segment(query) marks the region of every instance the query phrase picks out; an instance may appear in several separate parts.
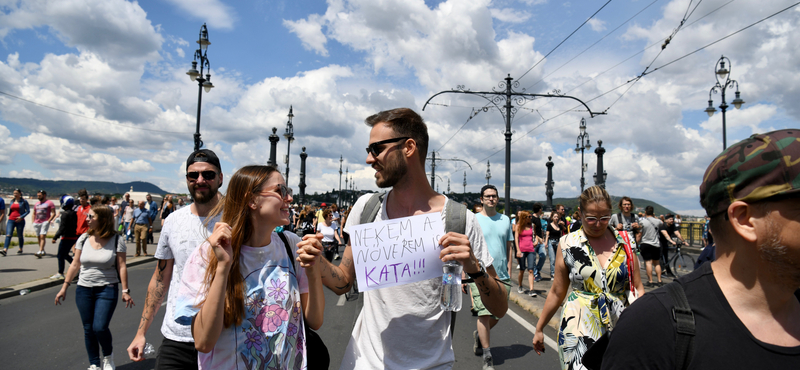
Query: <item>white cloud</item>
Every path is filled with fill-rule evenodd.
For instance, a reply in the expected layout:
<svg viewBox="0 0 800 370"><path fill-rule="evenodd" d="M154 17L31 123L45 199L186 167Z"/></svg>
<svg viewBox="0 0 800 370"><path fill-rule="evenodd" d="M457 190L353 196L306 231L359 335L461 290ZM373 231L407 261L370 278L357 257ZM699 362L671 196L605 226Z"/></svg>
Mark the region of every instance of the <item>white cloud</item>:
<svg viewBox="0 0 800 370"><path fill-rule="evenodd" d="M26 169L24 169L20 171L13 170L9 171L9 172L8 176L12 178L24 178L41 179L45 179L45 177L39 172Z"/></svg>
<svg viewBox="0 0 800 370"><path fill-rule="evenodd" d="M588 23L592 29L593 30L597 32L604 31L606 28L606 22L596 18L593 18L588 21Z"/></svg>
<svg viewBox="0 0 800 370"><path fill-rule="evenodd" d="M283 22L284 26L297 35L302 42L304 48L307 50L313 51L317 54L323 56L328 56L328 52L325 47L327 40L322 31L322 27L319 16L310 16L309 19L301 19L297 21L284 20Z"/></svg>
<svg viewBox="0 0 800 370"><path fill-rule="evenodd" d="M237 18L235 13L231 7L218 0L167 0L182 10L181 11L186 12L192 16L207 22L210 27L225 29L232 29Z"/></svg>
<svg viewBox="0 0 800 370"><path fill-rule="evenodd" d="M511 8L506 8L500 9L492 8L490 10L492 17L499 20L503 22L514 23L521 23L527 21L532 16L529 12Z"/></svg>

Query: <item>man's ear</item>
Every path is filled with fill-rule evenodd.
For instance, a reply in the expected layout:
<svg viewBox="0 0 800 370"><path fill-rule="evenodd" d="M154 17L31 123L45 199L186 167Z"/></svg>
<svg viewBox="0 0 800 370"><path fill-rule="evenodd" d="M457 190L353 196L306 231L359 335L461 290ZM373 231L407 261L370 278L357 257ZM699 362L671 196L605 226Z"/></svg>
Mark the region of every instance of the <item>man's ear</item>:
<svg viewBox="0 0 800 370"><path fill-rule="evenodd" d="M727 211L728 221L735 232L747 241L752 243L756 242L758 237L753 221L755 220L754 213L754 206L741 201L735 201L728 207Z"/></svg>
<svg viewBox="0 0 800 370"><path fill-rule="evenodd" d="M411 157L416 151L417 153L419 149L416 142L413 138L408 138L410 139L407 139L403 146L404 153L406 157Z"/></svg>

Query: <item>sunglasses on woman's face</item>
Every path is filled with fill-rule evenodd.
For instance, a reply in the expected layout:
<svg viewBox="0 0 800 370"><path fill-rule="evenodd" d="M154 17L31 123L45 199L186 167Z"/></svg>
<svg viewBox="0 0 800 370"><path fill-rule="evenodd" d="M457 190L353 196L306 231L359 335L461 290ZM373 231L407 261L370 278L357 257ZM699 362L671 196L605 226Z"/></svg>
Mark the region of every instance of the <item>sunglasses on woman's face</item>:
<svg viewBox="0 0 800 370"><path fill-rule="evenodd" d="M283 184L277 184L272 190L264 191L260 192L260 194L267 193L276 193L280 195L283 200L285 200L292 196L293 192L293 190Z"/></svg>
<svg viewBox="0 0 800 370"><path fill-rule="evenodd" d="M203 179L210 181L215 179L217 175L218 174L214 171L209 170L207 171L195 171L187 172L186 177L189 179L194 180L198 180L200 175L202 175Z"/></svg>

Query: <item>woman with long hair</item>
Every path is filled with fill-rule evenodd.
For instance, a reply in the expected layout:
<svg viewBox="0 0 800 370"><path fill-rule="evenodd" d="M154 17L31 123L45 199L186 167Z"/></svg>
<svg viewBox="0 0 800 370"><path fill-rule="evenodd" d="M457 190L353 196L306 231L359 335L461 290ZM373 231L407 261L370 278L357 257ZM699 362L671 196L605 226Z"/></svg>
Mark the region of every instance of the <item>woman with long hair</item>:
<svg viewBox="0 0 800 370"><path fill-rule="evenodd" d="M28 202L22 197L22 193L20 189L15 189L13 193L13 198L8 208L9 210L8 219L6 227L6 235L4 248L0 253L2 256L6 256L9 248L14 231L16 230L19 244L17 254L23 254L25 218L30 212L30 207Z"/></svg>
<svg viewBox="0 0 800 370"><path fill-rule="evenodd" d="M582 228L568 234L560 240L557 253L555 278L536 328L533 343L535 351L539 354L544 351L544 339L542 331L561 305L562 311L558 336L559 354L562 369L583 369L582 358L586 350L606 332L612 330L624 308L629 305L628 296L632 285L639 295L644 294L644 288L640 280L638 260L635 254L626 252L625 242L615 229L609 226L612 209L610 197L604 188L593 186L584 191L580 197ZM628 268L630 262L633 268ZM569 291L569 297L564 301Z"/></svg>
<svg viewBox="0 0 800 370"><path fill-rule="evenodd" d="M231 177L225 197L212 211L209 219L222 212L221 220L215 224L213 234L191 254L185 265L176 305L176 321L191 325L200 369L305 369L307 362L305 325L316 330L323 324L324 298L318 265L303 265L295 261L297 256L287 254L287 249L297 249L297 254L309 254L319 258L321 245L316 235L309 235L302 239L291 233L279 234L273 231L288 221L292 193L279 172L272 166L251 165L243 167Z"/></svg>
<svg viewBox="0 0 800 370"><path fill-rule="evenodd" d="M118 284L122 284L122 299L127 308L135 306L128 287L126 260L126 247L124 239L118 235L114 229L113 211L110 207L98 205L90 209L87 215L88 231L79 237L75 245L76 249L74 258L70 266L61 289L56 295L55 304L59 306L66 297L67 290L75 276L80 272L75 295L76 302L83 326L85 343L90 363L89 370L114 370L112 339L109 324L115 310L120 291ZM102 360L99 354L102 347Z"/></svg>
<svg viewBox="0 0 800 370"><path fill-rule="evenodd" d="M539 238L534 232L534 227L530 213L526 211L520 211L517 218L517 222L514 228L514 232L515 244L518 246L516 255L519 261L518 288L518 293L524 294L523 281L524 274L527 269L528 273L528 281L529 289L527 292L529 296L536 298L537 294L534 289L535 269L536 269L535 256L535 245L539 245Z"/></svg>

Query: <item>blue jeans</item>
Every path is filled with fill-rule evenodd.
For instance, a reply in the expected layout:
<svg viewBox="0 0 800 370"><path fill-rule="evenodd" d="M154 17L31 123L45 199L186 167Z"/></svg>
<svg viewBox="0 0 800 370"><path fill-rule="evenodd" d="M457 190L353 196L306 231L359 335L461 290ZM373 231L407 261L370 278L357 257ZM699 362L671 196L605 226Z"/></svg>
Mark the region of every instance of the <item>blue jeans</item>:
<svg viewBox="0 0 800 370"><path fill-rule="evenodd" d="M102 347L103 356L110 356L113 350L112 345L112 336L108 327L116 307L119 296L118 284L110 284L105 286L93 287L88 287L78 286L76 290L76 304L80 314L84 329L85 343L86 349L89 357L90 365L101 366L101 360L99 351L99 347Z"/></svg>
<svg viewBox="0 0 800 370"><path fill-rule="evenodd" d="M535 266L534 271L534 275L541 278L541 270L544 265L546 257L544 242L535 246L535 254L534 258L538 257L538 261Z"/></svg>
<svg viewBox="0 0 800 370"><path fill-rule="evenodd" d="M130 235L127 234L129 225L130 225L130 221L128 222L124 222L124 227L123 234L125 237L127 242L128 241L133 241L133 234L132 230Z"/></svg>
<svg viewBox="0 0 800 370"><path fill-rule="evenodd" d="M71 265L73 258L69 254L70 250L75 244L77 240L75 239L64 239L62 238L59 244L57 256L58 260L58 273L63 275L65 266L65 261L68 261Z"/></svg>
<svg viewBox="0 0 800 370"><path fill-rule="evenodd" d="M558 248L558 239L552 240L554 239L548 240L549 244L548 249L550 261L550 275L554 277L555 275L555 266L556 252L556 248Z"/></svg>
<svg viewBox="0 0 800 370"><path fill-rule="evenodd" d="M14 230L16 229L18 237L20 250L22 250L24 243L24 232L25 221L23 220L18 223L14 221L7 221L6 233L6 237L4 247L5 249L9 249Z"/></svg>

